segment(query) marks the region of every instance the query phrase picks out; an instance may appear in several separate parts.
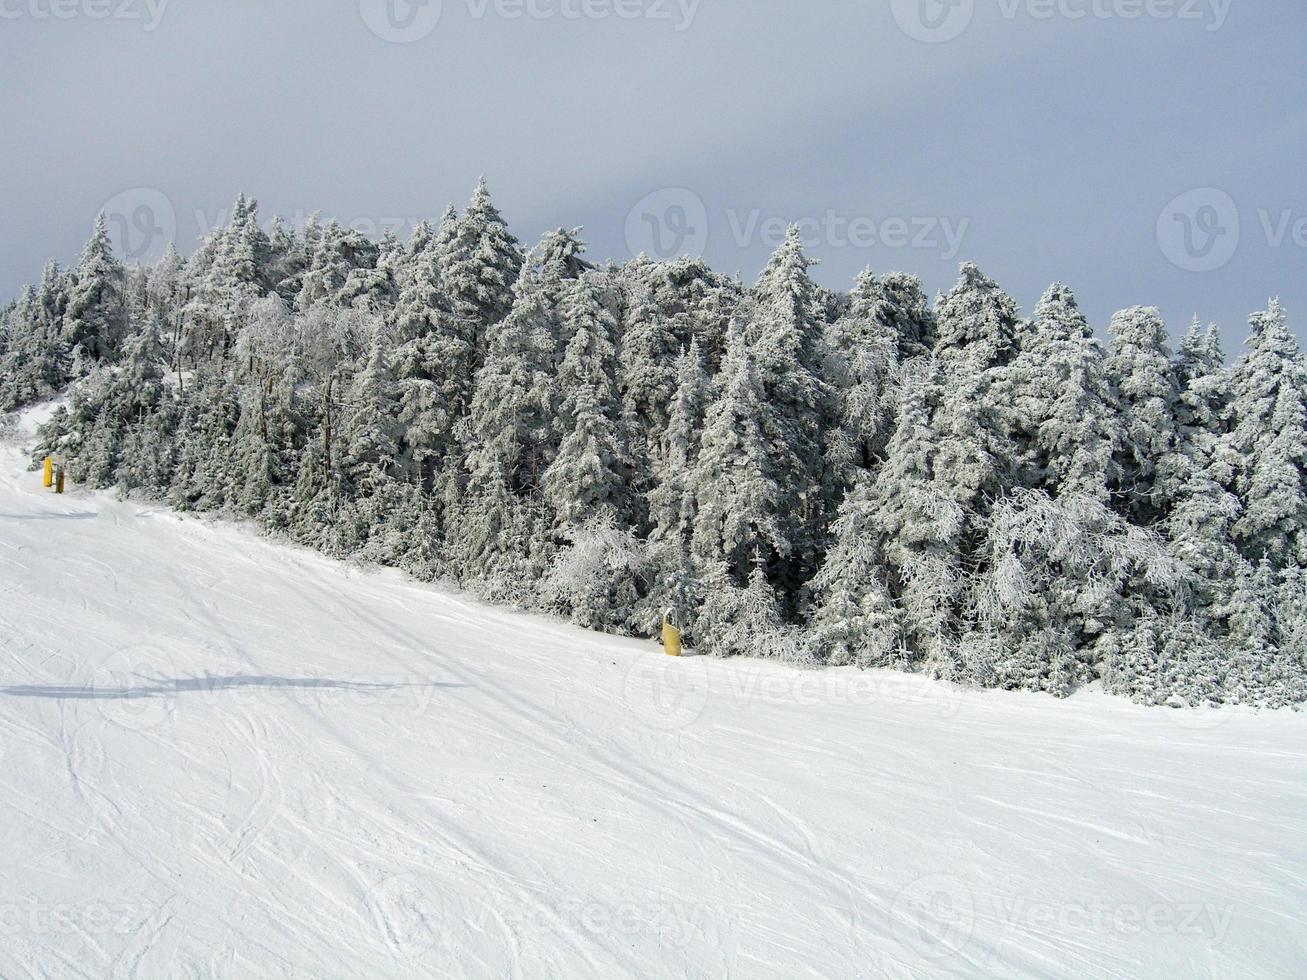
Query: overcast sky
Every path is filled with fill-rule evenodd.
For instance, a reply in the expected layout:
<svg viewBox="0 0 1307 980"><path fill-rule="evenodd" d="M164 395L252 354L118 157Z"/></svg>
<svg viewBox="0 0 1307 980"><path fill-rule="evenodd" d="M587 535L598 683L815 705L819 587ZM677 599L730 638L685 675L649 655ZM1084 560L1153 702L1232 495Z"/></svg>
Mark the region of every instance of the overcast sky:
<svg viewBox="0 0 1307 980"><path fill-rule="evenodd" d="M0 0L0 299L37 277L47 257L74 262L96 213L107 205L122 247L150 259L173 231L187 253L242 190L299 223L315 209L372 232L438 216L447 202L463 203L482 173L514 232L529 245L550 227L583 225L594 259L689 250L752 282L785 222L801 221L822 282L845 289L863 266L918 273L931 291L951 284L960 260L976 260L1029 310L1051 280L1069 282L1097 326L1126 305L1160 305L1175 333L1196 313L1223 326L1230 351L1244 340L1247 313L1280 294L1300 335L1307 320L1307 78L1303 65L1307 4L1294 0L426 0Z"/></svg>

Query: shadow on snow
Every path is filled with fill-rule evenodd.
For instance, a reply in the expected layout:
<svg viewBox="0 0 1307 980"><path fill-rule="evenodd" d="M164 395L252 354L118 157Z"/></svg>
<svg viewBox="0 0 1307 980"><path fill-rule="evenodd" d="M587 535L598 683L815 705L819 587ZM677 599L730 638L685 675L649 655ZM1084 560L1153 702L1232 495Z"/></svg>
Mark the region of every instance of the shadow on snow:
<svg viewBox="0 0 1307 980"><path fill-rule="evenodd" d="M20 685L0 688L0 694L16 697L45 698L60 700L128 700L247 688L282 689L314 689L337 690L358 693L375 693L404 689L464 688L471 685L450 683L412 683L358 682L311 678L293 678L270 676L235 675L171 679L159 678L139 687L64 686Z"/></svg>

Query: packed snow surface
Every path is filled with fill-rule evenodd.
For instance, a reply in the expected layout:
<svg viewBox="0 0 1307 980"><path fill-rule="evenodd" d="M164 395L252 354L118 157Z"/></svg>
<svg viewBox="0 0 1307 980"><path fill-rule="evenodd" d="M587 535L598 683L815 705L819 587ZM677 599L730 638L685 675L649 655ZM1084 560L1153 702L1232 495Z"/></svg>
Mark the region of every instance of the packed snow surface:
<svg viewBox="0 0 1307 980"><path fill-rule="evenodd" d="M656 645L579 631L561 622L496 608L389 573L355 569L232 526L98 493L49 494L12 442L0 454L0 976L19 977L215 976L830 977L859 976L1304 977L1307 965L1307 717L1297 713L1181 712L1142 708L1089 691L1062 703L1045 696L967 691L893 672L803 672L774 664L665 658Z"/></svg>

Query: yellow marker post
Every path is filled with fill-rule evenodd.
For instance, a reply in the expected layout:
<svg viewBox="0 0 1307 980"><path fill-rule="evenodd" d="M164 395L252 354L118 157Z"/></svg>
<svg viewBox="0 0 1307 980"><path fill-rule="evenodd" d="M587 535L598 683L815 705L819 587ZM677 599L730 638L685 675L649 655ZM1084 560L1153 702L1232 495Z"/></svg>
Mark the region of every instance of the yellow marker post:
<svg viewBox="0 0 1307 980"><path fill-rule="evenodd" d="M52 487L53 483L53 457L47 456L44 461L43 470L43 487L48 488Z"/></svg>
<svg viewBox="0 0 1307 980"><path fill-rule="evenodd" d="M670 613L664 616L662 631L663 642L665 653L669 656L678 657L682 656L682 638L680 630L672 624Z"/></svg>

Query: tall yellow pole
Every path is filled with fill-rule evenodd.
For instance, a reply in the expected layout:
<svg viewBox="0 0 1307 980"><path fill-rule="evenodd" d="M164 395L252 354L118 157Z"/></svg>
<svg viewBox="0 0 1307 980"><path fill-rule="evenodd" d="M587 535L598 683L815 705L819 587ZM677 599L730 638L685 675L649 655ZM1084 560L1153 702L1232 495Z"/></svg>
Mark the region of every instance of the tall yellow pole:
<svg viewBox="0 0 1307 980"><path fill-rule="evenodd" d="M680 630L673 626L668 616L664 616L662 631L663 642L665 653L669 656L678 657L682 656L682 639Z"/></svg>
<svg viewBox="0 0 1307 980"><path fill-rule="evenodd" d="M53 483L53 457L47 456L44 461L43 472L43 487L48 488L52 487Z"/></svg>

